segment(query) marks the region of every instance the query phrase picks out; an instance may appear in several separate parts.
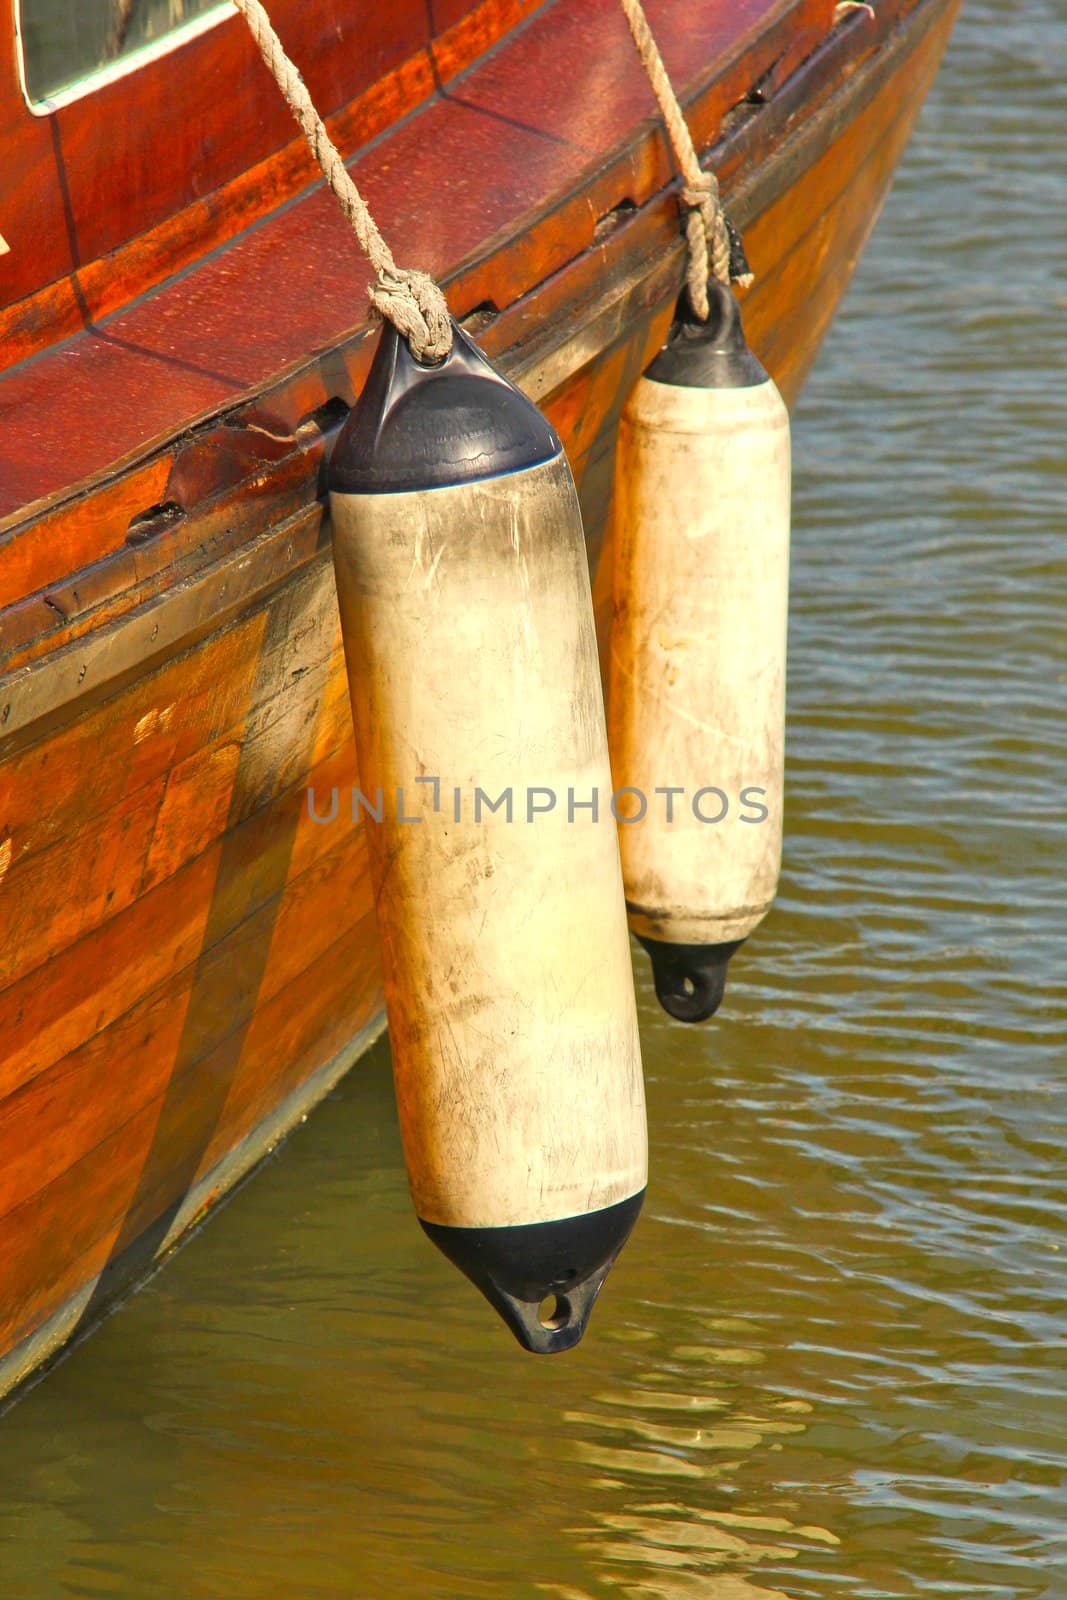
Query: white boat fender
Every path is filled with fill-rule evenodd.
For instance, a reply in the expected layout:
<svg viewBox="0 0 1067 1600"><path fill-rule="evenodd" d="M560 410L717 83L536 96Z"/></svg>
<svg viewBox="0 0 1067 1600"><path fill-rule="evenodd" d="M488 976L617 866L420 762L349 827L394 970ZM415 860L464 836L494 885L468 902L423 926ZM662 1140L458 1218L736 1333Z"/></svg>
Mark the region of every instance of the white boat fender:
<svg viewBox="0 0 1067 1600"><path fill-rule="evenodd" d="M539 410L499 373L457 326L451 353L435 367L416 361L403 337L386 325L363 393L340 431L329 471L333 548L381 949L400 1127L415 1210L428 1236L475 1283L528 1350L550 1354L581 1339L592 1304L642 1205L647 1169L645 1106L629 946L616 829L568 800L612 792L584 536L573 481L559 438Z"/></svg>
<svg viewBox="0 0 1067 1600"><path fill-rule="evenodd" d="M620 823L619 832L630 926L650 956L658 998L668 1014L691 1023L710 1017L722 999L728 960L766 914L776 893L781 857L790 508L790 443L788 413L780 394L745 342L737 300L729 288L711 279L707 322L697 320L683 295L666 342L628 397L619 426L615 480L613 601L609 677L609 728L614 784L638 789L648 798L673 786L679 795L668 821L658 806L639 824ZM726 799L726 811L717 798L698 800L715 789Z"/></svg>

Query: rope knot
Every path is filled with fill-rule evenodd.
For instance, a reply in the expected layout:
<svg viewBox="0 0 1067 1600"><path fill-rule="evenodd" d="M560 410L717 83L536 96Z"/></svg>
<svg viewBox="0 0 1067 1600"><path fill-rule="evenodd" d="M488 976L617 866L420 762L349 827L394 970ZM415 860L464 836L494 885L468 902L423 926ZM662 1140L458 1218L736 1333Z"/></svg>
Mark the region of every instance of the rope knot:
<svg viewBox="0 0 1067 1600"><path fill-rule="evenodd" d="M704 322L709 314L707 283L710 272L720 283L729 284L731 280L731 253L726 221L719 200L719 185L714 175L703 170L688 175L679 190L679 201L686 213L685 226L688 248L687 285L690 302L698 318Z"/></svg>
<svg viewBox="0 0 1067 1600"><path fill-rule="evenodd" d="M718 188L717 181L711 173L702 172L698 181L683 184L679 192L679 198L685 207L703 211L705 207L713 203Z"/></svg>
<svg viewBox="0 0 1067 1600"><path fill-rule="evenodd" d="M423 272L398 268L367 206L318 113L300 74L285 52L261 0L233 0L244 17L267 66L278 85L376 276L369 295L376 313L393 324L406 339L417 359L433 364L443 359L452 348L452 327L444 295L433 279ZM131 7L136 0L120 0Z"/></svg>
<svg viewBox="0 0 1067 1600"><path fill-rule="evenodd" d="M393 268L380 273L369 289L369 297L376 314L393 325L407 340L416 359L431 364L444 360L452 348L452 326L445 297L433 278L427 274L413 269Z"/></svg>
<svg viewBox="0 0 1067 1600"><path fill-rule="evenodd" d="M724 286L731 282L731 250L727 226L719 198L719 186L714 174L702 169L683 112L639 0L620 0L631 34L661 110L682 181L678 194L684 212L688 251L687 286L690 302L698 319L705 322L709 314L707 287L709 272Z"/></svg>

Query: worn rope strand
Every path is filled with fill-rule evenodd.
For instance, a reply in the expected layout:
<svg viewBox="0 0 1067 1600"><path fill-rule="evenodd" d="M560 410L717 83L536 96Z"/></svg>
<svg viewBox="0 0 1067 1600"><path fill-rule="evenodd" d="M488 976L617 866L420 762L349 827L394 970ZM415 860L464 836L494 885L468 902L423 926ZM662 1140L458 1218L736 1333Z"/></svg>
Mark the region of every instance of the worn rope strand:
<svg viewBox="0 0 1067 1600"><path fill-rule="evenodd" d="M730 239L719 196L718 179L701 167L687 123L646 18L641 0L619 0L665 122L670 142L683 181L679 197L686 210L686 234L688 249L687 287L692 308L700 320L706 320L709 313L707 285L710 270L721 284L730 284Z"/></svg>
<svg viewBox="0 0 1067 1600"><path fill-rule="evenodd" d="M395 326L407 340L417 359L435 363L448 354L452 345L452 329L445 297L431 275L398 267L367 206L330 137L296 66L287 56L260 0L233 0L245 20L267 66L271 72L376 276L369 296L376 311Z"/></svg>

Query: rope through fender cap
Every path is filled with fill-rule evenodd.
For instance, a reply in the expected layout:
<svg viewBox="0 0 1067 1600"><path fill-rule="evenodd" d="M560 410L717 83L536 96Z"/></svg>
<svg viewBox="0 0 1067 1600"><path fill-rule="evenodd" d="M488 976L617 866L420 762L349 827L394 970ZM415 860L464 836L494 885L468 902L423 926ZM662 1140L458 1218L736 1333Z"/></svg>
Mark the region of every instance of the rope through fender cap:
<svg viewBox="0 0 1067 1600"><path fill-rule="evenodd" d="M726 286L733 280L746 287L752 280L736 231L731 229L723 211L716 176L701 167L684 115L648 23L641 0L619 0L662 114L683 183L678 196L686 212L686 233L688 252L687 288L692 308L700 321L706 321L709 314L707 283L710 274Z"/></svg>
<svg viewBox="0 0 1067 1600"><path fill-rule="evenodd" d="M316 109L300 73L285 52L261 0L233 0L245 20L265 62L282 93L376 276L369 295L376 313L393 324L408 342L417 359L432 363L442 360L452 348L452 330L445 296L430 274L398 267L369 210Z"/></svg>

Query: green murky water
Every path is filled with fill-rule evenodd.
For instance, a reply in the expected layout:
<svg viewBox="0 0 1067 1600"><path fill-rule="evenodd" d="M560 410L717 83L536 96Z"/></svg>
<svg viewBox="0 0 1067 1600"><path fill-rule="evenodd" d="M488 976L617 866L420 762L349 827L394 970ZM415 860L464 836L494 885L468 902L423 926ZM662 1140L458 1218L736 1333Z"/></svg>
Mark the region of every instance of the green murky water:
<svg viewBox="0 0 1067 1600"><path fill-rule="evenodd" d="M409 1211L383 1045L193 1244L0 1423L0 1592L14 1600L402 1596L411 1600L755 1600L767 1590L817 1600L933 1596L980 1600L1067 1596L1067 1286L1063 946L1065 408L1063 378L1064 57L1067 21L1054 1L970 0L884 218L798 414L787 862L779 907L739 961L722 1019L698 1032L665 1021L640 970L654 1165L647 1214L606 1288L585 1346L558 1361L525 1358L480 1300L422 1238Z"/></svg>

